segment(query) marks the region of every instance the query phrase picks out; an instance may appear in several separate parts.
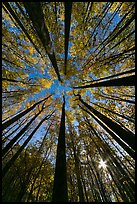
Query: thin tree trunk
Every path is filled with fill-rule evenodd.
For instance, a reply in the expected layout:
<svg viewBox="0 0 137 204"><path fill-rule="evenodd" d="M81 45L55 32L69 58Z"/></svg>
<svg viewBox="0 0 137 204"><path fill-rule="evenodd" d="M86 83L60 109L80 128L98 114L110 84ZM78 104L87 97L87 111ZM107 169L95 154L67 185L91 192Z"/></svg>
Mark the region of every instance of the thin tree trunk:
<svg viewBox="0 0 137 204"><path fill-rule="evenodd" d="M76 147L74 143L74 135L72 131L71 132L72 126L70 125L70 121L69 123L69 130L71 138L73 152L74 154L75 168L77 180L78 189L79 197L79 201L81 202L85 202L83 189L81 179L81 174L82 176L80 169L80 162L78 156L76 152Z"/></svg>
<svg viewBox="0 0 137 204"><path fill-rule="evenodd" d="M8 161L8 162L4 167L2 171L2 176L4 177L7 172L12 165L13 165L15 161L21 153L28 143L32 138L33 136L41 125L45 120L49 119L53 113L49 116L47 116L43 119L41 121L38 125L32 132L28 138L27 138L23 144L11 159L11 160Z"/></svg>
<svg viewBox="0 0 137 204"><path fill-rule="evenodd" d="M41 55L40 51L38 49L35 44L32 40L32 39L23 25L20 20L11 7L8 2L3 2L3 4L4 4L6 8L9 12L11 15L15 20L18 24L27 37L33 45L39 54Z"/></svg>
<svg viewBox="0 0 137 204"><path fill-rule="evenodd" d="M13 123L20 119L21 118L36 107L36 106L46 100L50 97L52 96L50 94L49 96L43 99L36 103L32 106L24 111L20 113L14 117L7 121L2 124L2 130L3 130L9 126Z"/></svg>
<svg viewBox="0 0 137 204"><path fill-rule="evenodd" d="M79 99L81 103L85 105L86 109L87 108L96 116L103 122L113 131L126 143L134 150L135 150L135 136L132 132L128 132L122 128L121 127L121 126L114 122L110 119L108 118L104 115L96 110L91 106L89 105L81 99L80 95L79 98Z"/></svg>
<svg viewBox="0 0 137 204"><path fill-rule="evenodd" d="M85 202L83 190L81 179L81 175L80 177L81 174L79 164L79 159L76 153L76 149L74 145L74 141L73 144L73 151L74 153L75 167L77 179L78 188L79 194L79 202Z"/></svg>
<svg viewBox="0 0 137 204"><path fill-rule="evenodd" d="M96 80L89 81L88 83L102 81L100 80L108 79L119 76L126 74L132 73L135 72L135 68L132 69L124 72L123 72L116 74L112 75L102 78L100 78Z"/></svg>
<svg viewBox="0 0 137 204"><path fill-rule="evenodd" d="M28 128L31 124L43 110L43 107L42 110L38 113L29 121L25 127L23 127L23 128L10 142L6 145L7 146L3 148L2 152L2 156L4 156L13 145L21 136Z"/></svg>
<svg viewBox="0 0 137 204"><path fill-rule="evenodd" d="M47 150L46 153L45 153L40 166L37 172L36 173L34 180L33 178L33 182L31 186L31 187L27 200L27 202L29 202L29 198L30 199L33 192L34 186L36 182L36 180L38 177L41 170L43 163L44 165L46 154L47 154ZM47 135L51 125L50 124L43 139L42 143L43 143ZM39 153L40 152L42 148L42 144L39 149Z"/></svg>
<svg viewBox="0 0 137 204"><path fill-rule="evenodd" d="M67 183L66 163L66 157L65 140L65 98L63 95L64 102L62 108L62 114L60 128L58 142L57 151L56 162L55 173L53 189L52 202L68 202L68 198Z"/></svg>
<svg viewBox="0 0 137 204"><path fill-rule="evenodd" d="M117 132L115 135L115 132L109 128L106 124L95 115L92 113L81 107L81 108L89 114L103 127L115 140L131 157L135 159L135 154L133 150L129 147L126 145L126 143L121 140L117 135ZM122 136L124 135L119 135ZM117 131L116 129L115 131ZM127 136L127 133L126 134ZM133 144L132 145L133 147Z"/></svg>
<svg viewBox="0 0 137 204"><path fill-rule="evenodd" d="M100 96L106 99L114 100L122 102L120 101L122 101L133 104L135 104L135 101L131 100L123 99L115 96L111 96L113 97L106 95L108 94L103 95L99 94L97 95Z"/></svg>
<svg viewBox="0 0 137 204"><path fill-rule="evenodd" d="M131 75L133 76L129 76L121 78L109 80L101 82L91 84L83 86L75 87L73 87L74 89L87 88L101 87L105 87L118 86L135 86L135 75Z"/></svg>
<svg viewBox="0 0 137 204"><path fill-rule="evenodd" d="M64 2L65 4L65 64L64 62L65 66L65 70L64 72L66 76L67 62L68 52L69 38L70 29L71 15L72 6L72 2L66 2L68 1Z"/></svg>
<svg viewBox="0 0 137 204"><path fill-rule="evenodd" d="M105 110L107 110L107 111L116 115L129 121L133 123L135 122L133 119L128 117L129 116L122 115L116 112L101 106L95 103L91 103L94 104L96 106L97 106Z"/></svg>

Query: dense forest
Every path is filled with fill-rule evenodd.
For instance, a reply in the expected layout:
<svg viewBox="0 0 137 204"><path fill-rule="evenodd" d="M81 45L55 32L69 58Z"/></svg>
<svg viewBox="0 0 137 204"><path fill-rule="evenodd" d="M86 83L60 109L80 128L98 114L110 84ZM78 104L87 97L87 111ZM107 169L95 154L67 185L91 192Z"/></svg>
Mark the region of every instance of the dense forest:
<svg viewBox="0 0 137 204"><path fill-rule="evenodd" d="M135 73L135 2L27 2L2 2L2 9L2 202L135 202L135 196Z"/></svg>

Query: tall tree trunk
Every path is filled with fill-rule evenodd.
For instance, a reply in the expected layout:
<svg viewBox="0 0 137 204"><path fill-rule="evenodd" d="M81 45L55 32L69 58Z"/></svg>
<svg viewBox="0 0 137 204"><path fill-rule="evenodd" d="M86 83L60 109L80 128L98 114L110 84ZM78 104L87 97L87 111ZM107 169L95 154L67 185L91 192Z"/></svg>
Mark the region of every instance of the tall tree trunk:
<svg viewBox="0 0 137 204"><path fill-rule="evenodd" d="M4 156L13 145L21 136L28 128L31 124L43 110L43 107L41 111L38 112L40 113L38 113L27 123L25 127L23 127L23 129L12 139L11 140L3 149L2 152L2 156Z"/></svg>
<svg viewBox="0 0 137 204"><path fill-rule="evenodd" d="M124 99L119 97L113 96L108 96L107 94L103 95L101 94L97 94L97 95L102 97L106 99L114 100L122 102L120 101L122 101L133 104L135 104L135 101L131 100Z"/></svg>
<svg viewBox="0 0 137 204"><path fill-rule="evenodd" d="M66 76L66 72L67 62L68 52L69 38L70 29L71 15L72 6L72 2L66 2L68 1L64 2L65 4L65 72L64 72Z"/></svg>
<svg viewBox="0 0 137 204"><path fill-rule="evenodd" d="M104 80L108 79L119 76L126 74L132 73L136 71L135 70L133 67L133 69L123 72L113 75L108 76L103 78L101 78L94 80L88 82L88 83L101 81Z"/></svg>
<svg viewBox="0 0 137 204"><path fill-rule="evenodd" d="M56 161L55 174L54 181L53 192L52 201L55 202L68 202L68 198L67 181L66 164L66 157L65 140L65 98L63 95L64 102L62 108L62 114L60 128L58 141L57 152Z"/></svg>
<svg viewBox="0 0 137 204"><path fill-rule="evenodd" d="M37 126L32 132L28 138L27 138L23 144L15 154L8 162L4 167L2 171L2 176L4 177L7 172L12 165L13 165L15 161L21 153L28 143L32 138L33 136L41 125L45 120L49 119L53 113L49 116L47 116L43 119L41 121Z"/></svg>
<svg viewBox="0 0 137 204"><path fill-rule="evenodd" d="M82 174L80 168L80 162L76 151L76 147L74 143L74 135L72 131L72 127L70 121L69 122L69 130L71 139L73 152L74 154L75 168L77 180L78 189L79 197L79 201L81 202L85 202L83 189L82 184L81 178Z"/></svg>
<svg viewBox="0 0 137 204"><path fill-rule="evenodd" d="M47 156L46 153L47 155L47 150L45 154L44 152L44 157L43 158L40 166L38 170L35 175L35 179L34 177L33 182L31 186L31 187L27 200L27 202L29 202L29 198L30 199L33 192L34 186L36 182L36 180L38 177L41 170L42 166L43 165L45 161L45 157ZM50 128L51 124L50 124L47 130L45 135L44 136L42 143L43 144L44 141L47 135ZM41 151L43 145L41 145L38 152L42 152Z"/></svg>
<svg viewBox="0 0 137 204"><path fill-rule="evenodd" d="M121 126L114 122L110 119L108 118L104 115L99 112L82 100L80 96L79 99L83 105L84 104L91 112L88 111L81 107L81 108L89 114L93 116L92 117L96 118L95 119L107 132L113 136L113 137L119 144L122 147L129 153L131 157L135 158L134 151L132 150L135 150L135 137L133 133L132 132L128 132L122 128L121 127ZM126 144L127 143L132 149L129 148Z"/></svg>
<svg viewBox="0 0 137 204"><path fill-rule="evenodd" d="M14 117L7 121L2 124L2 130L3 130L9 126L13 123L20 119L21 118L36 107L36 106L46 100L50 97L52 96L50 94L49 96L43 99L36 103L32 106L26 110L20 113Z"/></svg>
<svg viewBox="0 0 137 204"><path fill-rule="evenodd" d="M32 22L37 34L38 34L39 38L41 41L48 55L51 62L58 77L58 79L61 83L61 80L57 63L55 55L53 48L52 42L51 41L49 32L47 27L45 23L43 11L40 2L24 2L24 5L27 12Z"/></svg>
<svg viewBox="0 0 137 204"><path fill-rule="evenodd" d="M7 9L8 11L15 20L17 22L17 26L18 28L18 24L22 30L27 37L33 45L39 54L41 55L41 54L35 43L33 41L29 34L22 23L21 22L17 15L16 14L11 7L8 2L3 2L4 6L5 4L6 9L5 10Z"/></svg>
<svg viewBox="0 0 137 204"><path fill-rule="evenodd" d="M106 108L95 103L91 103L94 104L96 106L97 106L107 111L116 115L129 121L133 123L135 122L133 119L128 117L129 116L122 115L112 110Z"/></svg>
<svg viewBox="0 0 137 204"><path fill-rule="evenodd" d="M83 86L75 87L72 88L76 89L85 88L104 87L119 86L135 86L135 75L131 75L133 76L122 77L124 78L113 79L101 82L91 84Z"/></svg>
<svg viewBox="0 0 137 204"><path fill-rule="evenodd" d="M78 189L79 193L79 202L85 202L83 190L81 179L81 174L79 164L79 159L76 153L76 149L74 143L75 142L72 142L74 155L75 165L76 174L77 178Z"/></svg>

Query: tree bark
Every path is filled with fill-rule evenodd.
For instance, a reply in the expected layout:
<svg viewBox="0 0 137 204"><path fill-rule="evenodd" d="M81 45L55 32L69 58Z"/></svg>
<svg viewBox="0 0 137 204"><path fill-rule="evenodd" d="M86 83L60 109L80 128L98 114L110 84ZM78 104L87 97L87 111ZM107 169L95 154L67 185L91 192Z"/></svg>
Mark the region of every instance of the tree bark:
<svg viewBox="0 0 137 204"><path fill-rule="evenodd" d="M45 23L43 12L40 2L24 2L24 5L27 12L30 18L37 33L49 57L49 58L51 61L55 71L58 77L58 79L61 83L61 80L57 63L54 51L52 46L52 42L51 41L49 32L47 27Z"/></svg>
<svg viewBox="0 0 137 204"><path fill-rule="evenodd" d="M96 110L91 106L89 105L80 98L82 97L79 97L80 102L86 106L84 107L86 107L95 115L102 121L113 131L126 143L134 150L135 150L135 136L132 132L128 132L126 131L122 128L121 127L121 126L114 122L110 119L108 118L104 115Z"/></svg>
<svg viewBox="0 0 137 204"><path fill-rule="evenodd" d="M21 153L28 143L32 138L33 136L41 125L45 120L49 119L53 113L49 116L47 116L43 119L41 121L38 125L32 132L28 138L27 138L23 144L11 159L11 160L8 161L8 162L4 167L2 171L2 176L4 177L7 172L12 165L13 165L15 161Z"/></svg>
<svg viewBox="0 0 137 204"><path fill-rule="evenodd" d="M64 2L65 4L65 64L64 62L65 66L65 72L64 72L66 76L67 61L68 53L69 38L70 29L71 15L72 6L72 2Z"/></svg>
<svg viewBox="0 0 137 204"><path fill-rule="evenodd" d="M133 140L132 142L134 142L134 135L133 133L130 134L126 131L120 127L119 125L117 126L117 124L112 121L112 122L111 124L111 120L107 120L103 121L100 117L98 117L95 115L95 111L94 110L94 114L88 111L81 107L81 108L89 114L104 128L114 139L131 157L135 159L135 155L134 150L129 147L126 143L121 140L121 136L124 141L126 139L131 145L135 150L135 144L133 144L131 143L130 138L131 135L131 140ZM100 114L98 114L96 115L100 116L103 114L99 113L98 111L96 112ZM83 101L86 105L86 107L88 107L86 103ZM122 135L121 131L122 129L122 131L124 135ZM120 136L118 138L118 134L119 132ZM116 127L118 128L116 129L113 127L115 126ZM90 109L91 106L90 105L88 109ZM110 128L111 126L112 128L112 129ZM119 127L121 128L119 129L118 129ZM112 125L114 124L114 126ZM104 120L104 117L103 118ZM107 123L104 123L105 122ZM115 125L116 124L116 126Z"/></svg>
<svg viewBox="0 0 137 204"><path fill-rule="evenodd" d="M133 69L123 72L116 74L112 75L102 78L100 78L96 80L89 81L89 83L92 82L96 82L106 79L108 79L119 76L126 74L132 73L136 71L135 70L133 67Z"/></svg>
<svg viewBox="0 0 137 204"><path fill-rule="evenodd" d="M6 147L3 148L2 153L2 158L4 156L13 145L21 136L28 128L31 124L43 110L43 109L33 117L21 131L7 144Z"/></svg>
<svg viewBox="0 0 137 204"><path fill-rule="evenodd" d="M60 128L58 142L57 151L56 162L55 173L54 180L53 193L52 198L52 202L68 202L68 198L67 183L66 163L66 157L65 140L65 98L63 97L64 98L64 102L62 108L62 114Z"/></svg>
<svg viewBox="0 0 137 204"><path fill-rule="evenodd" d="M105 87L118 86L135 86L135 75L131 75L133 76L129 76L121 78L109 80L101 82L91 84L83 86L75 87L73 87L74 89L87 88L101 87Z"/></svg>
<svg viewBox="0 0 137 204"><path fill-rule="evenodd" d="M49 96L43 99L36 103L32 106L24 111L20 113L14 117L7 121L2 124L2 130L3 130L9 126L13 123L20 119L21 118L36 107L36 106L46 100L50 97L52 96L50 94Z"/></svg>
<svg viewBox="0 0 137 204"><path fill-rule="evenodd" d="M107 111L116 115L129 121L133 123L135 122L133 119L128 117L129 116L122 115L116 112L101 106L95 103L93 103L94 105L99 107Z"/></svg>

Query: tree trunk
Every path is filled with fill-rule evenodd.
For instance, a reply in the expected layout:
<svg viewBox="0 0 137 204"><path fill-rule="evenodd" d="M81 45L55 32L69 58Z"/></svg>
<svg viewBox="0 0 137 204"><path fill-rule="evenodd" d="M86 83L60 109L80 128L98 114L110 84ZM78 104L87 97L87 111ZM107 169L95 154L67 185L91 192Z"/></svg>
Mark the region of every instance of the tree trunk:
<svg viewBox="0 0 137 204"><path fill-rule="evenodd" d="M128 117L129 116L122 115L112 110L106 108L95 103L91 103L94 104L96 106L97 106L107 111L116 115L129 121L133 123L135 122L133 119Z"/></svg>
<svg viewBox="0 0 137 204"><path fill-rule="evenodd" d="M54 181L53 192L52 201L55 202L68 202L67 182L66 165L66 157L65 140L65 98L63 97L64 98L64 102L62 108L62 114L60 128L58 141L57 152L56 161L55 174Z"/></svg>
<svg viewBox="0 0 137 204"><path fill-rule="evenodd" d="M124 78L113 79L101 82L91 84L83 86L75 87L73 87L74 89L87 88L101 87L105 87L118 86L135 86L135 75L131 75L133 76L122 77Z"/></svg>
<svg viewBox="0 0 137 204"><path fill-rule="evenodd" d="M64 72L66 76L66 71L67 61L68 51L69 37L70 29L71 15L72 6L72 2L64 2L65 4L65 64L64 62L65 66L65 72Z"/></svg>
<svg viewBox="0 0 137 204"><path fill-rule="evenodd" d="M43 110L43 109L38 113L29 121L25 127L23 127L23 128L10 142L3 148L2 152L2 156L4 156L13 145L21 136L28 128L31 124Z"/></svg>
<svg viewBox="0 0 137 204"><path fill-rule="evenodd" d="M119 97L113 96L108 96L106 93L105 95L97 94L97 95L102 97L106 99L114 100L122 102L120 101L122 101L133 104L135 104L135 101L131 100L123 99Z"/></svg>
<svg viewBox="0 0 137 204"><path fill-rule="evenodd" d="M28 138L27 138L23 144L11 159L9 162L8 160L8 162L4 167L2 171L2 176L4 177L7 172L12 165L13 165L15 161L21 153L28 143L32 138L33 136L36 132L43 122L49 118L47 115L45 118L41 120L41 121L38 125L32 132ZM53 113L50 115L51 116Z"/></svg>
<svg viewBox="0 0 137 204"><path fill-rule="evenodd" d="M51 38L50 40L50 35L47 27L45 23L43 12L40 2L24 2L24 5L27 12L32 22L37 34L38 34L39 38L41 41L48 55L51 62L58 77L58 79L61 83L61 80L59 72L55 55L52 45Z"/></svg>
<svg viewBox="0 0 137 204"><path fill-rule="evenodd" d="M26 110L20 113L14 117L2 124L2 130L3 130L9 126L13 123L20 119L21 118L36 107L36 106L46 100L50 97L52 96L50 94L49 96L43 99L36 103L32 106Z"/></svg>
<svg viewBox="0 0 137 204"><path fill-rule="evenodd" d="M89 105L80 98L82 97L79 97L80 102L86 106L89 110L103 122L113 131L126 143L134 150L135 150L135 136L132 132L128 132L122 128L121 127L121 126L114 122L110 119L108 118L104 115L96 110L91 106Z"/></svg>
<svg viewBox="0 0 137 204"><path fill-rule="evenodd" d="M16 14L11 7L8 2L3 2L3 3L8 11L18 24L24 33L33 45L39 54L41 55L40 51L38 49L35 44L32 40L32 39L25 28Z"/></svg>
<svg viewBox="0 0 137 204"><path fill-rule="evenodd" d="M83 190L81 179L81 174L79 164L79 159L76 153L76 149L74 145L74 141L73 144L73 151L74 153L75 167L77 179L77 182L79 194L79 202L85 202Z"/></svg>
<svg viewBox="0 0 137 204"><path fill-rule="evenodd" d="M120 132L119 131L118 129L114 131L109 128L109 126L108 126L101 120L97 116L81 107L81 108L89 114L103 127L115 140L131 157L135 159L135 154L133 150L129 147L127 146L125 142L124 142L116 135L117 133L115 135L115 131L118 132L116 131ZM124 131L126 132L126 136L128 134L125 130ZM113 120L112 122L111 126L113 124ZM125 136L125 135L119 135L121 136ZM132 146L135 146L133 143ZM129 141L129 139L127 136L128 139ZM113 128L114 130L114 127Z"/></svg>
<svg viewBox="0 0 137 204"><path fill-rule="evenodd" d="M133 69L123 72L116 74L112 75L102 78L100 78L96 80L89 81L88 83L101 81L104 80L108 79L119 76L126 74L132 73L136 71L135 70L133 67Z"/></svg>

